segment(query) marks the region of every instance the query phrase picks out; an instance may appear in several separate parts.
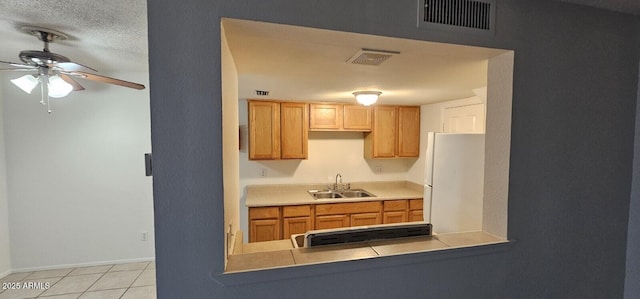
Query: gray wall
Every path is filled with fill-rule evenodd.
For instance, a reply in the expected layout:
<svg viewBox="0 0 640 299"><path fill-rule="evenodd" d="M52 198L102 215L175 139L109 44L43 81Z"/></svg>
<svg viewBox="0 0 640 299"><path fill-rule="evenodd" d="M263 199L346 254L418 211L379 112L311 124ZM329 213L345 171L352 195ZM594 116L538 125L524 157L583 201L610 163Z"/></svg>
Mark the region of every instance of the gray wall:
<svg viewBox="0 0 640 299"><path fill-rule="evenodd" d="M624 291L625 271L638 73L640 27L637 18L556 2L499 0L496 36L488 38L425 31L415 28L416 1L328 0L307 1L287 0L240 1L184 0L148 2L152 137L154 156L154 186L158 298L297 298L301 297L334 298L622 298ZM511 49L515 49L512 140L509 203L509 238L517 241L513 247L502 252L484 253L477 251L439 255L435 260L423 254L257 272L244 275L219 275L223 270L223 209L220 62L220 17L231 17L381 35Z"/></svg>
<svg viewBox="0 0 640 299"><path fill-rule="evenodd" d="M640 104L636 108L635 143L631 197L628 228L626 272L625 289L624 297L628 299L636 298L640 292L640 202ZM638 91L638 103L640 103L640 88ZM637 85L640 87L640 80Z"/></svg>

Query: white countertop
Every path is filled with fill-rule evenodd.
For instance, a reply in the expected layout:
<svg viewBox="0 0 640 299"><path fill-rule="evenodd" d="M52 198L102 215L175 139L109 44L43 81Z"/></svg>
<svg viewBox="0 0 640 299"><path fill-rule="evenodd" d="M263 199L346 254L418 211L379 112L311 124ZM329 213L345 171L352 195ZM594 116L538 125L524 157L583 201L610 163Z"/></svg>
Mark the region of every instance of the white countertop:
<svg viewBox="0 0 640 299"><path fill-rule="evenodd" d="M326 189L328 184L295 184L283 185L248 185L246 188L246 207L253 207L296 205L312 204L335 203L373 201L400 199L412 199L423 198L423 194L424 190L422 185L406 181L392 181L390 182L351 182L351 189L363 189L377 196L375 197L346 198L315 199L306 191L316 189Z"/></svg>

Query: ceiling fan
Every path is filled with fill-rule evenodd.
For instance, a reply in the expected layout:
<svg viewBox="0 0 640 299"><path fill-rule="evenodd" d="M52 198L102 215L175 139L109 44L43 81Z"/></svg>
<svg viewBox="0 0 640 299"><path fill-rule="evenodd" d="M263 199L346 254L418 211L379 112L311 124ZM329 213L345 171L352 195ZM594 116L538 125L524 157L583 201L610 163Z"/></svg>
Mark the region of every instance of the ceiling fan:
<svg viewBox="0 0 640 299"><path fill-rule="evenodd" d="M32 73L10 81L28 94L40 83L42 95L41 103L47 106L49 114L51 111L49 101L49 97L57 98L66 96L72 91L80 91L86 89L73 78L78 78L116 85L141 90L145 88L144 85L105 76L95 74L97 70L81 64L73 62L68 58L62 55L50 52L49 48L49 44L57 40L63 40L69 38L63 33L45 28L30 26L23 26L22 30L36 37L45 44L43 51L31 50L24 50L19 53L19 57L22 63L0 61L0 71L6 71L30 72Z"/></svg>

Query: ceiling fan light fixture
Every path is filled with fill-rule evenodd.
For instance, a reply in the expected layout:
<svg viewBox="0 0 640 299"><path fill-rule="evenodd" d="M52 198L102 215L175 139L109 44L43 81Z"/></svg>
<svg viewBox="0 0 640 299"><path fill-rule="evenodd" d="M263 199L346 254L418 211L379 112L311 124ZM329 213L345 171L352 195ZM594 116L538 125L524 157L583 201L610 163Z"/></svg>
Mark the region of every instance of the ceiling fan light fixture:
<svg viewBox="0 0 640 299"><path fill-rule="evenodd" d="M357 102L365 106L369 106L375 103L382 92L378 91L357 91L352 93L355 97Z"/></svg>
<svg viewBox="0 0 640 299"><path fill-rule="evenodd" d="M14 79L10 80L12 83L21 89L25 92L29 94L31 94L32 91L39 82L39 81L35 76L31 75L24 75L24 76Z"/></svg>
<svg viewBox="0 0 640 299"><path fill-rule="evenodd" d="M73 90L73 86L65 81L60 76L56 75L48 76L48 96L55 98L60 98L65 96L69 94Z"/></svg>

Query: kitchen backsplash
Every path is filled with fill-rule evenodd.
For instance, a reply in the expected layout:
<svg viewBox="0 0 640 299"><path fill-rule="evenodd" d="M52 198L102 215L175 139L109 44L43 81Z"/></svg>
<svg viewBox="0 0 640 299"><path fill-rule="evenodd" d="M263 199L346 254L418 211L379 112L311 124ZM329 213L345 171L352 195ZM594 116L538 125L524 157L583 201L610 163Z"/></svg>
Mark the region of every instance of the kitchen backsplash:
<svg viewBox="0 0 640 299"><path fill-rule="evenodd" d="M308 159L304 160L248 161L246 149L240 151L240 185L257 184L332 183L336 174L341 173L344 181L381 181L406 180L407 173L417 159L384 159L368 160L364 158L364 140L363 133L357 132L309 132Z"/></svg>

